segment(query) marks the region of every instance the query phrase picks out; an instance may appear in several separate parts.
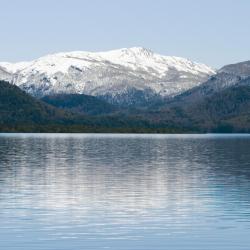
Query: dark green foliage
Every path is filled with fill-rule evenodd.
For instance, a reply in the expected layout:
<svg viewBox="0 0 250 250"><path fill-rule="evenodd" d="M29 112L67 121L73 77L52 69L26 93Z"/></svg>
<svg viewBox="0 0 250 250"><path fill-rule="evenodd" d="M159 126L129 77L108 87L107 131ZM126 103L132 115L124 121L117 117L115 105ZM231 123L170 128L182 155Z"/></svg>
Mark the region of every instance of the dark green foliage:
<svg viewBox="0 0 250 250"><path fill-rule="evenodd" d="M43 124L57 120L64 119L70 119L70 114L67 113L61 110L56 109L46 104L41 102L30 96L21 90L17 87L6 82L0 81L0 124L6 124L27 123L36 124L38 123Z"/></svg>
<svg viewBox="0 0 250 250"><path fill-rule="evenodd" d="M42 98L42 101L59 108L65 109L75 113L79 113L83 114L94 115L109 114L114 112L118 109L115 106L108 103L95 97L82 94L58 94L56 95L46 96Z"/></svg>
<svg viewBox="0 0 250 250"><path fill-rule="evenodd" d="M216 132L221 133L244 132L250 131L250 86L243 86L237 85L203 98L188 104L186 102L180 103L176 106L164 106L159 110L159 115L161 122L171 121L175 124L180 124L184 128L198 132Z"/></svg>
<svg viewBox="0 0 250 250"><path fill-rule="evenodd" d="M250 86L235 86L218 93L217 93L210 97L204 99L198 103L188 108L188 112L197 120L202 120L207 122L200 125L205 128L220 128L220 130L225 130L229 132L237 131L242 129L242 128L246 129L250 128L250 123L246 121L247 120L242 121L242 116L248 116L250 119Z"/></svg>
<svg viewBox="0 0 250 250"><path fill-rule="evenodd" d="M88 96L76 95L65 96L63 95L43 98L49 103L62 108L66 108L66 110L54 107L30 96L17 87L4 82L0 82L0 132L69 132L76 133L81 132L86 133L90 132L97 133L105 132L120 133L205 133L209 132L222 133L231 133L235 132L250 133L250 85L245 80L244 84L239 84L207 96L194 102L175 105L168 105L161 103L150 108L145 108L122 111L107 103Z"/></svg>
<svg viewBox="0 0 250 250"><path fill-rule="evenodd" d="M136 132L145 133L182 132L182 130L171 127L163 127L159 124L156 125L141 117L134 115L129 116L122 113L106 115L90 116L79 114L74 114L70 112L56 108L32 97L22 91L17 87L6 82L0 82L0 132L117 132L132 133ZM73 97L73 104L75 99Z"/></svg>

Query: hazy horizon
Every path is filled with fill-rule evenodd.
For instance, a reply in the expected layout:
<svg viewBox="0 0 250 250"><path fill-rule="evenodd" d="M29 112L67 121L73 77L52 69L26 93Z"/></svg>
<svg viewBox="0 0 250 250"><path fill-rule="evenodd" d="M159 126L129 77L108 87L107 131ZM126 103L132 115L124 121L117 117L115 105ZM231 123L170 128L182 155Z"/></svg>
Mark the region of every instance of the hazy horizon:
<svg viewBox="0 0 250 250"><path fill-rule="evenodd" d="M250 3L243 0L237 2L223 0L219 2L214 0L203 2L197 0L185 1L178 0L174 2L160 0L155 3L141 0L135 1L129 0L125 2L111 0L106 2L95 0L90 2L77 0L54 2L47 0L34 2L30 0L19 1L11 0L1 4L2 37L0 52L0 61L12 62L29 61L48 54L67 51L104 51L123 48L136 47L142 47L150 49L156 53L164 55L184 57L194 61L204 63L217 69L226 64L249 60L247 53L250 49L250 36L247 31L250 24L248 13Z"/></svg>

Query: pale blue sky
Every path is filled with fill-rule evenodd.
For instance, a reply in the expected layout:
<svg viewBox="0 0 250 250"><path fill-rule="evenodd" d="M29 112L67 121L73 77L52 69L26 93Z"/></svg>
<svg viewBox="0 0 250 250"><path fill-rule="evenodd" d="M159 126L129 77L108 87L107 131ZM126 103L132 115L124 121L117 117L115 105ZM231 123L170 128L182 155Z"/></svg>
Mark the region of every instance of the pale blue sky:
<svg viewBox="0 0 250 250"><path fill-rule="evenodd" d="M161 54L181 56L210 65L217 68L225 64L246 60L250 60L250 0L244 0L157 0L152 1L142 0L38 0L0 0L1 41L0 46L0 61L12 61L29 60L53 52L77 50L100 51L124 47L143 46Z"/></svg>

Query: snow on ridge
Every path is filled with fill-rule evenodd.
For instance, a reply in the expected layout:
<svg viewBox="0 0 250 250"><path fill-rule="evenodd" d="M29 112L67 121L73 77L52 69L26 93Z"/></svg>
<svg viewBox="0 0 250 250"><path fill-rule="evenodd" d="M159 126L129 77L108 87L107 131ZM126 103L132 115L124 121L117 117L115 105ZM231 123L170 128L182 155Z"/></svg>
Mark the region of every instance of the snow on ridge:
<svg viewBox="0 0 250 250"><path fill-rule="evenodd" d="M162 95L167 95L179 93L195 86L206 80L211 75L216 72L212 69L204 64L193 62L184 58L172 56L163 56L152 51L141 47L133 47L101 52L89 52L83 51L61 52L44 56L29 62L13 63L0 63L0 68L12 75L12 82L34 95L43 95L53 93L83 93L93 95L98 95L120 93L126 89L132 88L139 89L150 89L156 93Z"/></svg>
<svg viewBox="0 0 250 250"><path fill-rule="evenodd" d="M13 74L24 69L32 64L32 62L22 62L14 63L4 62L0 62L0 67L1 67L7 71L9 73Z"/></svg>
<svg viewBox="0 0 250 250"><path fill-rule="evenodd" d="M193 74L197 74L201 73L208 74L214 74L215 72L213 69L204 64L193 62L185 58L170 56L163 56L155 53L148 49L140 47L134 47L130 48L126 48L102 52L88 52L84 51L62 52L54 54L50 54L39 58L36 60L30 62L10 63L0 63L0 67L4 68L10 73L15 73L19 71L39 70L49 75L58 72L66 73L71 66L82 67L88 67L95 62L109 61L112 63L127 67L135 70L138 68L144 69L145 71L151 68L155 70L160 75L165 74L169 69L174 68L179 71L189 72Z"/></svg>

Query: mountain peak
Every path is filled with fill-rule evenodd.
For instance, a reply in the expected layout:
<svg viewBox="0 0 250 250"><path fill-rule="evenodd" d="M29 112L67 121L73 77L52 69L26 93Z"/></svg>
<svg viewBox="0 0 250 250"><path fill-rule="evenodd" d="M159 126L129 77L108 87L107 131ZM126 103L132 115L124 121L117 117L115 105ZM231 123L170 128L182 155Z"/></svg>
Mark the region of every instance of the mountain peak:
<svg viewBox="0 0 250 250"><path fill-rule="evenodd" d="M130 53L136 55L142 55L147 57L150 56L151 56L155 53L151 50L143 47L133 47L129 48L125 48L120 50L125 53Z"/></svg>
<svg viewBox="0 0 250 250"><path fill-rule="evenodd" d="M149 49L148 49L141 47L132 47L130 48L124 48L113 50L108 51L104 52L99 52L93 53L100 56L101 56L105 58L108 58L112 60L114 59L115 60L117 59L123 61L129 61L139 59L145 60L145 59L154 57L155 53Z"/></svg>

